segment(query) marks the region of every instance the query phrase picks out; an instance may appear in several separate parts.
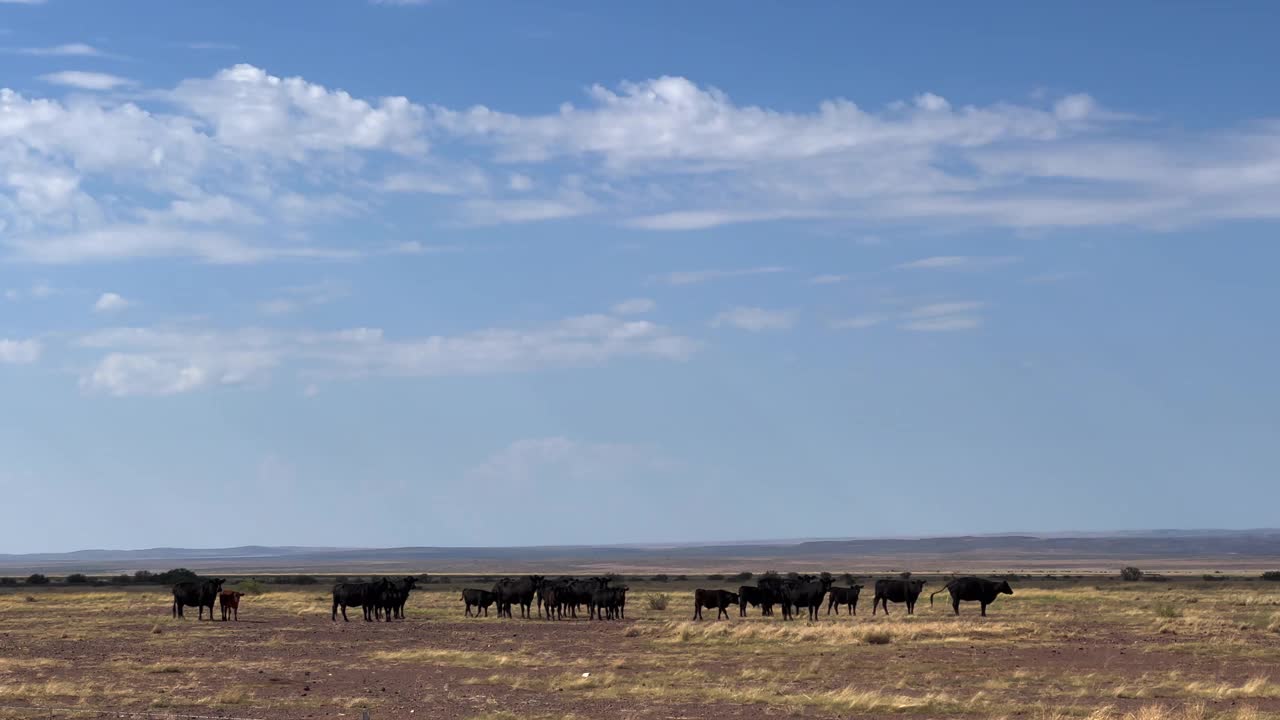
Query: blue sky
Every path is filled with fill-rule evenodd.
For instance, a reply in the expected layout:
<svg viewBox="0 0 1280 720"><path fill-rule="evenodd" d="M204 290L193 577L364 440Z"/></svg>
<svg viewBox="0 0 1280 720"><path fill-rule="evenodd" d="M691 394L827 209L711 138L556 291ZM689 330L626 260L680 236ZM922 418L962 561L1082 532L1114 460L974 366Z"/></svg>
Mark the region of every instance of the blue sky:
<svg viewBox="0 0 1280 720"><path fill-rule="evenodd" d="M0 495L7 503L0 552L227 544L497 545L1274 525L1280 455L1280 287L1280 95L1273 93L1278 9L1269 2L1206 10L1191 3L958 4L378 2L181 3L0 0Z"/></svg>

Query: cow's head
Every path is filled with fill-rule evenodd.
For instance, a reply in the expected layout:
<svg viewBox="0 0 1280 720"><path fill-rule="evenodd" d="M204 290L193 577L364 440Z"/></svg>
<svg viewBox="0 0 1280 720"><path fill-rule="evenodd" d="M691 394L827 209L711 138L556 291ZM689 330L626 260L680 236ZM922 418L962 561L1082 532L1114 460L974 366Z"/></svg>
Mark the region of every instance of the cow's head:
<svg viewBox="0 0 1280 720"><path fill-rule="evenodd" d="M861 584L855 584L851 586L851 590L855 591L859 591L865 586Z"/></svg>
<svg viewBox="0 0 1280 720"><path fill-rule="evenodd" d="M222 587L225 582L225 579L218 578L214 578L209 581L211 584L215 593L221 591Z"/></svg>
<svg viewBox="0 0 1280 720"><path fill-rule="evenodd" d="M542 587L545 581L545 577L540 575L530 575L529 578L536 589Z"/></svg>
<svg viewBox="0 0 1280 720"><path fill-rule="evenodd" d="M829 577L825 577L820 579L820 583L824 592L830 589L834 582L834 578Z"/></svg>
<svg viewBox="0 0 1280 720"><path fill-rule="evenodd" d="M407 591L415 588L418 581L418 577L405 576L402 581L403 589Z"/></svg>
<svg viewBox="0 0 1280 720"><path fill-rule="evenodd" d="M1007 594L1012 595L1014 593L1011 587L1007 581L1002 581L998 587L997 591L1002 594Z"/></svg>

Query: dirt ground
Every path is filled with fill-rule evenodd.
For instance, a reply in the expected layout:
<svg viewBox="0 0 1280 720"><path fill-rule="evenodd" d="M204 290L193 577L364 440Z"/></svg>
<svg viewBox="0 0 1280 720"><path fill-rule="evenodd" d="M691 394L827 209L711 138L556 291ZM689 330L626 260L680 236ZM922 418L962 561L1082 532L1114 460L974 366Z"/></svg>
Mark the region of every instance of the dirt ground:
<svg viewBox="0 0 1280 720"><path fill-rule="evenodd" d="M5 589L0 596L0 718L117 717L98 710L281 720L358 717L367 707L371 718L730 718L755 717L876 718L891 714L933 718L1280 718L1280 584L1256 582L1083 583L1041 580L1015 583L1016 595L1001 597L984 620L972 604L956 619L947 603L922 604L911 618L900 605L874 619L866 597L856 617L823 615L818 623L762 618L754 608L747 619L693 622L689 589L632 583L625 622L465 619L457 585L413 594L407 619L391 623L331 622L328 592L319 586L244 597L240 622L174 620L163 588L100 591ZM666 610L650 608L649 599L661 591L670 597Z"/></svg>

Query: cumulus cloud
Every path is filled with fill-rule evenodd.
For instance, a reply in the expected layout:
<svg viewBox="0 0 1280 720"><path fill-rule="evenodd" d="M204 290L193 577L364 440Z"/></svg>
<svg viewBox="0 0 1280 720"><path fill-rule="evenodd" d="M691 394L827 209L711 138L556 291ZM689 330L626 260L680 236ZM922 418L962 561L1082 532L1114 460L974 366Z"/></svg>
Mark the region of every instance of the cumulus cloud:
<svg viewBox="0 0 1280 720"><path fill-rule="evenodd" d="M455 335L394 339L377 328L354 328L337 331L280 331L257 328L234 330L194 330L183 328L111 328L86 335L77 342L82 349L104 353L81 379L82 388L114 395L170 394L217 386L267 381L274 370L288 363L302 375L317 378L344 378L368 376L423 377L506 373L597 366L622 357L642 357L672 361L685 359L698 349L696 342L655 323L598 314L569 317L547 326L521 329L496 328Z"/></svg>
<svg viewBox="0 0 1280 720"><path fill-rule="evenodd" d="M41 342L33 339L23 340L16 340L5 338L0 338L0 363L9 364L30 364L36 362L42 354L43 346Z"/></svg>
<svg viewBox="0 0 1280 720"><path fill-rule="evenodd" d="M717 314L711 321L713 327L730 327L755 332L783 330L791 328L795 321L795 312L785 310L769 310L764 308L739 306Z"/></svg>
<svg viewBox="0 0 1280 720"><path fill-rule="evenodd" d="M104 314L118 312L129 307L132 304L119 294L112 292L106 292L99 296L92 309L96 312Z"/></svg>

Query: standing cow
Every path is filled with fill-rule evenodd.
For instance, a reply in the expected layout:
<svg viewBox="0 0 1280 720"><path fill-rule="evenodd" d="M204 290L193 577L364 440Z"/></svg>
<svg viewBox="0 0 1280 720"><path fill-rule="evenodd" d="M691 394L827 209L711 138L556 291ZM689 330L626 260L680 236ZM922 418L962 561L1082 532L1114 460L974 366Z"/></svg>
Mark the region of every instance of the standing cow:
<svg viewBox="0 0 1280 720"><path fill-rule="evenodd" d="M873 616L876 614L877 606L882 606L886 615L888 614L888 602L901 603L906 602L908 615L914 614L914 608L923 588L927 581L911 579L881 579L876 581L875 588L875 596L873 600Z"/></svg>
<svg viewBox="0 0 1280 720"><path fill-rule="evenodd" d="M471 617L473 614L472 608L475 608L474 616L479 617L482 611L487 618L488 614L488 609L495 601L495 597L492 592L480 589L463 589L461 597L466 606L465 611L465 617Z"/></svg>
<svg viewBox="0 0 1280 720"><path fill-rule="evenodd" d="M520 605L522 618L531 617L533 613L531 609L539 588L544 580L543 576L535 575L531 575L520 578L503 578L496 582L492 589L495 596L500 616L511 617L511 605L516 604Z"/></svg>
<svg viewBox="0 0 1280 720"><path fill-rule="evenodd" d="M827 610L827 614L830 615L833 608L838 616L840 606L845 605L850 615L856 615L856 608L863 585L855 584L848 588L834 587L830 588Z"/></svg>
<svg viewBox="0 0 1280 720"><path fill-rule="evenodd" d="M194 606L199 608L198 619L203 619L204 608L209 608L210 620L214 620L213 613L215 603L226 579L213 578L209 579L178 582L173 587L173 602L172 611L174 619L184 617L183 606Z"/></svg>
<svg viewBox="0 0 1280 720"><path fill-rule="evenodd" d="M223 622L234 616L234 620L238 622L238 608L240 599L245 593L237 591L221 591L218 596L218 600Z"/></svg>
<svg viewBox="0 0 1280 720"><path fill-rule="evenodd" d="M722 614L726 620L730 618L727 607L738 603L739 598L738 594L730 591L722 590L696 589L694 594L695 604L695 612L692 620L702 620L702 608L711 609L715 607L718 611L716 618L717 621Z"/></svg>
<svg viewBox="0 0 1280 720"><path fill-rule="evenodd" d="M979 602L981 606L981 616L985 617L987 606L994 602L1000 594L1012 595L1013 591L1007 581L995 581L974 577L961 577L950 581L930 596L930 603L932 607L934 596L947 590L951 597L954 614L959 616L959 605L961 601Z"/></svg>
<svg viewBox="0 0 1280 720"><path fill-rule="evenodd" d="M349 621L346 611L348 607L361 607L366 621L375 621L375 611L382 602L390 586L389 582L384 578L371 582L356 582L338 583L333 588L333 602L331 618L335 622L340 607L344 621Z"/></svg>

